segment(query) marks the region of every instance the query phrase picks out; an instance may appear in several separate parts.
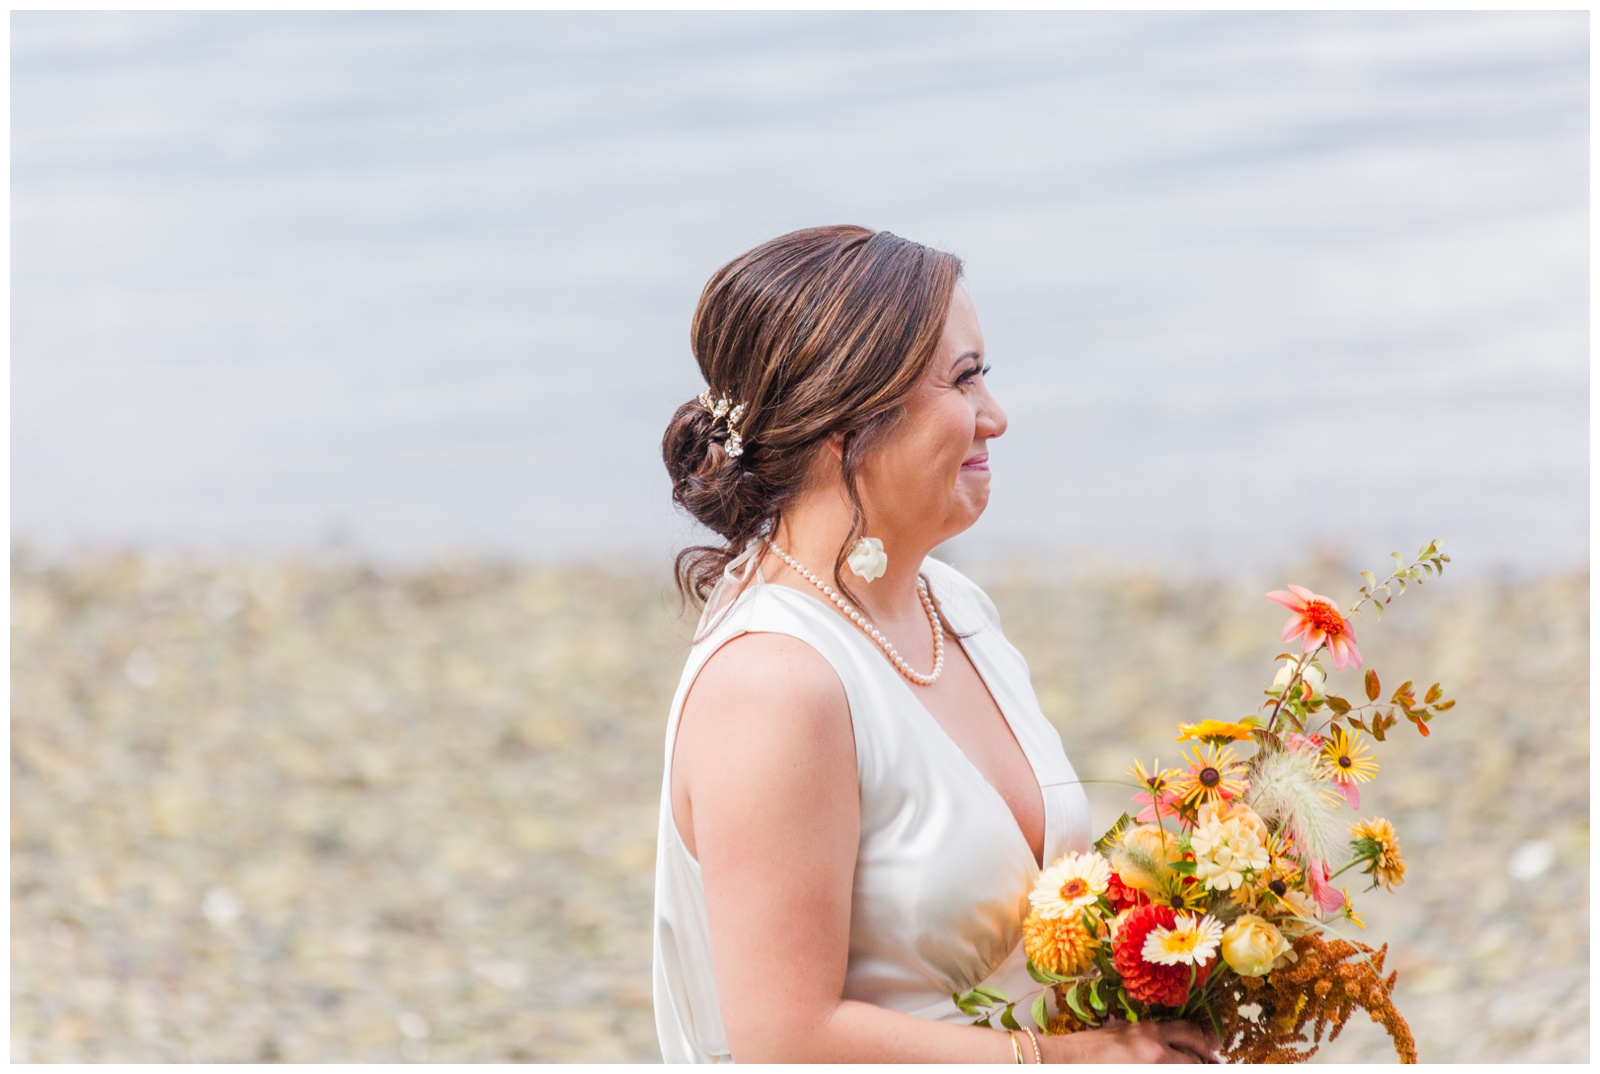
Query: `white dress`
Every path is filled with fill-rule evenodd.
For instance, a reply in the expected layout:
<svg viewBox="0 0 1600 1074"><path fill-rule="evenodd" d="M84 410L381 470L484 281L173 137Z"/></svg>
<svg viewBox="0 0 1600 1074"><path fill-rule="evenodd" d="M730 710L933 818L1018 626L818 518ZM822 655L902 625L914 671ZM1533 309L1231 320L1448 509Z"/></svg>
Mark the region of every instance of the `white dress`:
<svg viewBox="0 0 1600 1074"><path fill-rule="evenodd" d="M666 1062L731 1062L713 977L704 893L698 864L681 841L671 813L671 758L684 698L703 665L722 644L743 632L782 633L804 640L829 661L844 686L852 719L861 803L861 829L853 886L847 971L843 996L933 1020L969 1024L950 996L987 983L1015 998L1038 988L1027 973L1020 934L1029 890L1040 872L1030 847L1004 801L917 698L910 685L869 638L821 596L762 581L758 573L711 633L693 646L669 713L656 866L652 995L659 1041ZM1045 864L1067 852L1088 850L1092 841L1088 804L1056 731L1040 711L1024 659L1002 634L994 604L974 583L948 565L928 557L922 570L955 631L975 633L961 642L1009 724L1043 790ZM735 584L738 568L755 566L754 545L727 570L723 584Z"/></svg>

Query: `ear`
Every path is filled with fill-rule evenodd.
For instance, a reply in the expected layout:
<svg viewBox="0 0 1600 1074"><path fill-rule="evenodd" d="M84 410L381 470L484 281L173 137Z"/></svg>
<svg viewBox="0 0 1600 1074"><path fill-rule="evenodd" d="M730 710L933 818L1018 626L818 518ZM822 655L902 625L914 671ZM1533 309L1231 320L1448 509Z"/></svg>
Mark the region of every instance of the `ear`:
<svg viewBox="0 0 1600 1074"><path fill-rule="evenodd" d="M827 450L833 455L836 463L842 462L843 448L842 444L843 434L838 432L828 435L825 441Z"/></svg>

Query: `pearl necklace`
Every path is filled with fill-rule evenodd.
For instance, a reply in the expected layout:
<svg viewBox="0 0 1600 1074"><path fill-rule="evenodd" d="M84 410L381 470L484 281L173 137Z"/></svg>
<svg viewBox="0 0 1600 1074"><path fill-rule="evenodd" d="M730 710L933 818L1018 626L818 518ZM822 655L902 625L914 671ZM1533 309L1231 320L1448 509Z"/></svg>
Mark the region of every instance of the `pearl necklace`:
<svg viewBox="0 0 1600 1074"><path fill-rule="evenodd" d="M944 660L943 630L937 610L920 575L917 584L919 596L928 615L934 638L935 660L932 672L924 675L911 668L888 639L863 615L822 579L803 566L768 538L767 543L774 553L796 571L814 584L874 641L879 645L898 670L909 680L919 685L931 685L941 676Z"/></svg>

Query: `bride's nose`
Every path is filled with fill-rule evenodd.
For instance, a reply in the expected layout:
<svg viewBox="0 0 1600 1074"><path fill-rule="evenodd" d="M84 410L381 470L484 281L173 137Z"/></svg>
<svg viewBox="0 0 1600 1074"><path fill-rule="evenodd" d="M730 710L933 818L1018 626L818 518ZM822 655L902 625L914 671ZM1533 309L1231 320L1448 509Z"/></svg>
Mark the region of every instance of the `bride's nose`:
<svg viewBox="0 0 1600 1074"><path fill-rule="evenodd" d="M1004 410L992 394L985 392L985 397L978 411L975 432L976 437L991 439L1003 435L1007 428L1008 420Z"/></svg>

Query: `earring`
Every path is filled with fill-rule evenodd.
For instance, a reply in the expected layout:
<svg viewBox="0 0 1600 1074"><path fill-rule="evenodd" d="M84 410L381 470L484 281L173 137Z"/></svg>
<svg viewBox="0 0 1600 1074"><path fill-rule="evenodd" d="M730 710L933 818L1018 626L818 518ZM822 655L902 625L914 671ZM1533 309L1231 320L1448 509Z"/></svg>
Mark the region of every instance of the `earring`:
<svg viewBox="0 0 1600 1074"><path fill-rule="evenodd" d="M869 583L884 574L887 566L887 557L881 539L870 537L863 537L855 543L847 557L847 563L851 571Z"/></svg>

